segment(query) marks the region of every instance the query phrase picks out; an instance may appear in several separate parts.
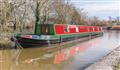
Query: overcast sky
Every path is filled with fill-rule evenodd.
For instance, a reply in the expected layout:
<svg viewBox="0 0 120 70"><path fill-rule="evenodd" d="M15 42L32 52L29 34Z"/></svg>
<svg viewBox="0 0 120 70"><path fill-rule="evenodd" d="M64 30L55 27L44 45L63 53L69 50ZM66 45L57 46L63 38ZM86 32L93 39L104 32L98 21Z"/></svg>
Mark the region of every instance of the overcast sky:
<svg viewBox="0 0 120 70"><path fill-rule="evenodd" d="M97 16L101 19L108 19L109 15L110 16L114 18L119 16L120 18L120 0L71 0L71 4L72 3L78 8L83 8L85 9L83 10L88 12L88 16Z"/></svg>

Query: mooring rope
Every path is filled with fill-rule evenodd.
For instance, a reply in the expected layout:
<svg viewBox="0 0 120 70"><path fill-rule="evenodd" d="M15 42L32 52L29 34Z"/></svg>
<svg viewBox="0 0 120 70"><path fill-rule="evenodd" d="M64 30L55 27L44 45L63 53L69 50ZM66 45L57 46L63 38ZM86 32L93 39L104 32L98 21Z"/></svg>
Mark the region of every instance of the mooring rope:
<svg viewBox="0 0 120 70"><path fill-rule="evenodd" d="M18 47L19 49L23 49L23 47L21 46L16 38L17 37L13 37L13 38L15 42L15 48ZM20 37L20 39L21 39L21 38Z"/></svg>

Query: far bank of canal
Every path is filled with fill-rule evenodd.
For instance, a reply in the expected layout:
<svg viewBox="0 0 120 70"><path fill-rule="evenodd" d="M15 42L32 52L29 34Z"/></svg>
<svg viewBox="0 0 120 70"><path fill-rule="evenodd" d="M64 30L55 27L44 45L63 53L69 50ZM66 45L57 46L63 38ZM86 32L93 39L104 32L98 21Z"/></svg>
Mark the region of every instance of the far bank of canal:
<svg viewBox="0 0 120 70"><path fill-rule="evenodd" d="M19 49L1 50L0 51L0 65L2 70L35 70L68 70L82 70L89 66L90 65L101 59L109 53L114 49L120 45L120 31L108 31L101 37L100 37L89 40L83 42L79 42L76 44L75 45L76 41L70 44L73 44L71 45L69 44L64 46L66 46L66 48L63 48L63 46L58 45L58 48L56 49L49 49L45 47L35 48ZM51 44L49 47L53 47Z"/></svg>

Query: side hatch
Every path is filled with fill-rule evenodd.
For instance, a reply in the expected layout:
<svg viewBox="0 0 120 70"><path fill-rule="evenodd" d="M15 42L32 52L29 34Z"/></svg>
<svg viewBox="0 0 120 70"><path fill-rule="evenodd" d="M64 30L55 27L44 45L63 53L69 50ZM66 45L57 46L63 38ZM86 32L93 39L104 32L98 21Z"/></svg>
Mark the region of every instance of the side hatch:
<svg viewBox="0 0 120 70"><path fill-rule="evenodd" d="M41 34L44 35L49 35L50 27L50 25L48 24L41 24Z"/></svg>

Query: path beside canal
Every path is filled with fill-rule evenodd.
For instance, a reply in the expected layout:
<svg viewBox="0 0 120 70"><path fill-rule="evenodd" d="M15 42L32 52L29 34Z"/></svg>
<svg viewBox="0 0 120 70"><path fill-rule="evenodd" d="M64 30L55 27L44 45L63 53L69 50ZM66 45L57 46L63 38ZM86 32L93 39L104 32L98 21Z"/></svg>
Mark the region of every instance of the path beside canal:
<svg viewBox="0 0 120 70"><path fill-rule="evenodd" d="M87 68L84 70L115 70L116 66L116 64L117 66L120 61L120 46L118 47L111 52L107 55L104 57L102 57L104 58L95 63L91 65Z"/></svg>

